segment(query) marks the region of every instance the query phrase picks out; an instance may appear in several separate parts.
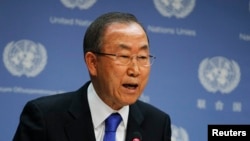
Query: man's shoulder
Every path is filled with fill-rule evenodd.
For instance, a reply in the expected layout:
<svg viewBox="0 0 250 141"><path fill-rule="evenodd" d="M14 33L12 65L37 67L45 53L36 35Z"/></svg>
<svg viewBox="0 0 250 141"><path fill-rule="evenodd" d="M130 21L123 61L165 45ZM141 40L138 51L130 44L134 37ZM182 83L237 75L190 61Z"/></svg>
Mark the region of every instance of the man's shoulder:
<svg viewBox="0 0 250 141"><path fill-rule="evenodd" d="M72 100L74 96L76 93L74 92L65 92L67 93L56 94L47 96L43 96L32 100L28 101L26 105L28 106L32 106L38 108L43 111L50 110L54 110L63 109L70 106L69 105L72 103Z"/></svg>
<svg viewBox="0 0 250 141"><path fill-rule="evenodd" d="M69 100L74 94L76 92L64 92L66 93L61 93L50 95L39 97L30 101L31 102L40 103L38 104L49 103L54 103L58 102L62 101L61 102Z"/></svg>
<svg viewBox="0 0 250 141"><path fill-rule="evenodd" d="M37 106L41 108L55 108L53 109L60 108L64 108L68 107L74 102L80 102L82 99L82 97L86 92L87 87L89 83L87 83L79 89L75 91L71 91L57 94L44 96L28 101L27 104L28 106L29 104L32 105Z"/></svg>
<svg viewBox="0 0 250 141"><path fill-rule="evenodd" d="M144 115L153 115L157 116L155 115L159 116L168 117L170 116L165 112L157 107L151 104L138 100L135 104Z"/></svg>

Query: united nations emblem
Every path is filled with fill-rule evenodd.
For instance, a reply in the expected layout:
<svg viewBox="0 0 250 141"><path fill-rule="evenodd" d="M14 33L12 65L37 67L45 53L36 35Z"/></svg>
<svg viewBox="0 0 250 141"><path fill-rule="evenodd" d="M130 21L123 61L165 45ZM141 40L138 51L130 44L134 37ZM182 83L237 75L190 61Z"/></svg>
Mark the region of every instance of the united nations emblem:
<svg viewBox="0 0 250 141"><path fill-rule="evenodd" d="M208 92L216 93L218 91L222 93L223 94L227 94L229 93L236 88L240 81L240 75L241 75L239 66L234 60L230 61L226 58L224 57L218 56L210 59L206 58L201 62L199 66L198 75L200 82L203 86Z"/></svg>
<svg viewBox="0 0 250 141"><path fill-rule="evenodd" d="M96 3L97 0L61 0L62 3L65 7L73 9L77 7L81 10L85 9L85 10L89 8Z"/></svg>
<svg viewBox="0 0 250 141"><path fill-rule="evenodd" d="M171 126L172 132L171 141L189 141L189 137L186 130L184 128L180 127L178 127L172 124Z"/></svg>
<svg viewBox="0 0 250 141"><path fill-rule="evenodd" d="M193 9L195 5L195 0L154 0L154 3L156 8L160 13L161 14L166 17L170 17L175 16L177 18L184 18L188 15L190 14Z"/></svg>
<svg viewBox="0 0 250 141"><path fill-rule="evenodd" d="M3 52L3 60L4 64L7 69L12 75L22 77L20 76L24 75L28 77L34 77L38 75L44 68L47 62L47 54L44 46L40 43L36 44L33 42L29 40L22 40L15 42L13 41L7 44Z"/></svg>

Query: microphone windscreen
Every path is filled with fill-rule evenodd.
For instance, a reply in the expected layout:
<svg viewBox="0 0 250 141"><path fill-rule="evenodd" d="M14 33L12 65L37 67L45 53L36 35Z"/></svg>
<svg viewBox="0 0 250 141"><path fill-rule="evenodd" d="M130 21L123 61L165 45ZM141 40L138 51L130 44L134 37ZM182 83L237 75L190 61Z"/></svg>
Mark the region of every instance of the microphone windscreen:
<svg viewBox="0 0 250 141"><path fill-rule="evenodd" d="M142 141L142 137L140 133L141 132L134 132L132 136L131 141Z"/></svg>

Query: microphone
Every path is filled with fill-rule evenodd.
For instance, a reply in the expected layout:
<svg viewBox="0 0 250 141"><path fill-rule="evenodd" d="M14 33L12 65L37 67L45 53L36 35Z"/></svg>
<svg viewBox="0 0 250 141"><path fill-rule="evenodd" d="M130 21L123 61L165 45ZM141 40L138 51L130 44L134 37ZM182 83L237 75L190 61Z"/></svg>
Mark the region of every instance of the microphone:
<svg viewBox="0 0 250 141"><path fill-rule="evenodd" d="M141 132L134 132L131 138L131 141L142 141L142 137L140 133Z"/></svg>

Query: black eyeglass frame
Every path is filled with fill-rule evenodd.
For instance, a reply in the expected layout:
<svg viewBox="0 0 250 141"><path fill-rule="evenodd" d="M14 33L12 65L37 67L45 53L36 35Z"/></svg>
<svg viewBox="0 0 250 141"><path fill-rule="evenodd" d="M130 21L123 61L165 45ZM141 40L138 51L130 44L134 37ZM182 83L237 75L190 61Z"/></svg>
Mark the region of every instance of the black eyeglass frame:
<svg viewBox="0 0 250 141"><path fill-rule="evenodd" d="M105 56L105 55L109 56L113 56L117 57L119 55L110 53L99 52L93 51L91 52L98 55L102 55ZM157 59L156 58L156 57L152 55L148 55L149 58L150 56L150 60L152 59L153 60ZM154 61L151 61L150 61L150 65L148 66L151 66L152 65ZM130 57L131 57L131 56L130 55ZM126 63L126 65L127 65L127 64ZM145 64L145 66L146 66L146 65Z"/></svg>

